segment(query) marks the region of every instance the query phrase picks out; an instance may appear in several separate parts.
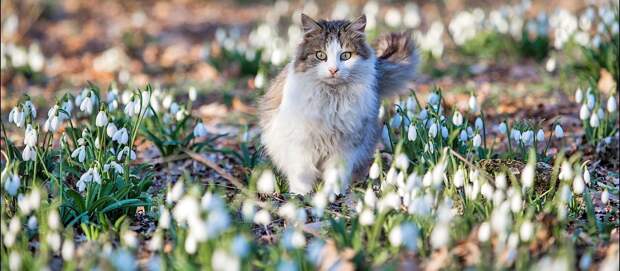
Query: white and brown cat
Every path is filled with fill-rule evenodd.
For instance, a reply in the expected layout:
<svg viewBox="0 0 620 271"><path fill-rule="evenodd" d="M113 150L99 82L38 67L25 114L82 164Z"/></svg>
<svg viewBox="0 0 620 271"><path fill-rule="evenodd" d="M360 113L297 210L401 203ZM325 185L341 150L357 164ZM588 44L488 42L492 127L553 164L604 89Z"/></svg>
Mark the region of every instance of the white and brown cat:
<svg viewBox="0 0 620 271"><path fill-rule="evenodd" d="M290 193L305 194L311 192L317 179L329 169L336 169L344 188L353 180L365 177L381 132L381 126L378 114L382 98L398 94L407 90L407 85L414 78L418 61L417 53L409 32L388 34L379 38L374 49L367 43L365 35L366 17L362 16L353 21L341 20L314 20L302 13L303 38L293 59L272 82L268 91L259 102L260 122L263 143L267 153L277 167L288 179Z"/></svg>

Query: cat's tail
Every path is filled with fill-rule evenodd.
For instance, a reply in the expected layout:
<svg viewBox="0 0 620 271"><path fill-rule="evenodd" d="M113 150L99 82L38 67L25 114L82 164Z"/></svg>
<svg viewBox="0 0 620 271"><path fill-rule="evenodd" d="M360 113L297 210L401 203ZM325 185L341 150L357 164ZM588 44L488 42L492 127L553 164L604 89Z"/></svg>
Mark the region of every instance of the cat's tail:
<svg viewBox="0 0 620 271"><path fill-rule="evenodd" d="M377 66L378 90L381 97L389 97L406 93L407 91L407 84L413 80L416 74L419 60L418 51L413 40L411 38L411 32L408 31L400 33L389 33L378 38L375 42L374 46L377 56Z"/></svg>

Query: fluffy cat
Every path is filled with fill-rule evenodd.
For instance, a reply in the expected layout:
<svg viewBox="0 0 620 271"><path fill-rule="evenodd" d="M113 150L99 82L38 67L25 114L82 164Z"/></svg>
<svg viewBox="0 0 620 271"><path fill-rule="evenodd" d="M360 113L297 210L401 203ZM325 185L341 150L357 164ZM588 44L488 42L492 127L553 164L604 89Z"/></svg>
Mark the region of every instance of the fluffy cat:
<svg viewBox="0 0 620 271"><path fill-rule="evenodd" d="M335 170L343 188L347 188L350 181L365 177L381 132L381 126L378 114L382 98L398 94L406 90L407 83L414 79L417 63L417 53L409 32L387 34L378 39L374 49L367 44L364 32L367 18L363 15L354 21L340 20L314 20L302 13L303 40L299 45L295 56L273 81L269 89L259 102L260 126L262 130L262 141L267 153L279 170L285 174L289 183L289 191L298 194L306 194L311 192L317 179L328 170Z"/></svg>

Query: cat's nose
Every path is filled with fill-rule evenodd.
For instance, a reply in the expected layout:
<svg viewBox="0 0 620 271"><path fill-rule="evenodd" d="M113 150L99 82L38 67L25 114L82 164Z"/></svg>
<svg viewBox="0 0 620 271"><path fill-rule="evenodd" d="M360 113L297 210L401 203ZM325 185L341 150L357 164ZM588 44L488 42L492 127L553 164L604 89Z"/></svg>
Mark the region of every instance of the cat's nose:
<svg viewBox="0 0 620 271"><path fill-rule="evenodd" d="M338 68L328 68L328 69L332 76L336 74L339 70Z"/></svg>

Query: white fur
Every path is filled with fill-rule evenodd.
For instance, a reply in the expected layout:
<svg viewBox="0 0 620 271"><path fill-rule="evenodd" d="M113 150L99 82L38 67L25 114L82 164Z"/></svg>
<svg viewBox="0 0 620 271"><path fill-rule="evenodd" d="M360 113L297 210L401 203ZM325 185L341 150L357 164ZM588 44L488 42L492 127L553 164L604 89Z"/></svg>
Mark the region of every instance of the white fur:
<svg viewBox="0 0 620 271"><path fill-rule="evenodd" d="M338 169L340 180L344 186L348 185L354 167L369 157L369 147L374 151L374 143L367 147L366 138L363 144L352 144L350 138L370 136L374 133L368 133L369 127L377 126L377 118L380 99L377 92L376 71L375 67L376 61L374 54L366 60L355 55L346 61L340 61L339 55L343 50L337 42L328 45L327 55L328 60L303 72L296 72L292 64L288 66L287 75L284 84L282 101L277 111L263 130L262 141L276 166L286 175L289 181L289 189L292 193L305 194L311 191L317 178L329 169ZM331 94L347 96L341 104L329 98ZM331 67L338 67L337 79L332 78L327 69ZM335 86L331 84L336 80L341 80L348 83ZM374 138L367 141L374 142Z"/></svg>

